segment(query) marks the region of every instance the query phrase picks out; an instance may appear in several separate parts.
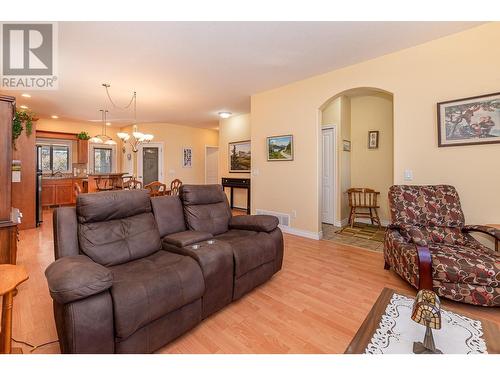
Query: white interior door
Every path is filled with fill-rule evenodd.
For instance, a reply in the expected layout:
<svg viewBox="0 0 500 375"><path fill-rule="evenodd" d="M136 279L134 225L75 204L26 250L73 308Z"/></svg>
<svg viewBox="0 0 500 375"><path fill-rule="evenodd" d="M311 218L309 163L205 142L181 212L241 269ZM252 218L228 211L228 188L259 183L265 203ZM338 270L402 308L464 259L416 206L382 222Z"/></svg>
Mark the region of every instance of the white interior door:
<svg viewBox="0 0 500 375"><path fill-rule="evenodd" d="M330 224L334 224L335 188L335 154L336 150L335 145L335 127L322 129L322 222Z"/></svg>
<svg viewBox="0 0 500 375"><path fill-rule="evenodd" d="M218 177L218 162L219 154L218 156L219 149L216 147L206 146L205 165L205 184L219 184Z"/></svg>

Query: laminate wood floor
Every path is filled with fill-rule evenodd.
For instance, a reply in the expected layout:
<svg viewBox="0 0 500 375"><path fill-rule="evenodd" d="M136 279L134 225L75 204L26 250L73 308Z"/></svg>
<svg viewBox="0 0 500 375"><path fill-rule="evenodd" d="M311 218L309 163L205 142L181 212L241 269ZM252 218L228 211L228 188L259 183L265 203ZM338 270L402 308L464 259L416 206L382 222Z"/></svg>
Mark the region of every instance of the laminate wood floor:
<svg viewBox="0 0 500 375"><path fill-rule="evenodd" d="M158 353L343 353L382 290L385 286L410 293L414 291L394 273L383 269L383 254L329 241L316 241L285 234L285 251L283 269L268 282L204 321L188 333L161 349ZM43 225L36 229L21 231L17 262L26 266L30 279L19 287L19 294L14 298L13 337L37 345L57 339L50 298L44 273L45 268L53 261L53 250L51 212L46 210ZM484 308L445 302L444 305L466 313L477 315L500 324L500 308ZM58 343L38 349L34 353L59 353ZM25 353L30 351L26 345L14 344L23 348Z"/></svg>

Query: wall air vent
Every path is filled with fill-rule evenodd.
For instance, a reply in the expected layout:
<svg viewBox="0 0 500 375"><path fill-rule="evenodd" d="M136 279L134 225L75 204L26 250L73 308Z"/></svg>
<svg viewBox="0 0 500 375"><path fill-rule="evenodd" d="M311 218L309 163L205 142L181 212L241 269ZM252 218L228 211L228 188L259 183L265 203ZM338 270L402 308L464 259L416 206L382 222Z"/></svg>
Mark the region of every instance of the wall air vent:
<svg viewBox="0 0 500 375"><path fill-rule="evenodd" d="M288 214L271 211L264 210L260 209L256 209L255 213L259 215L269 215L274 216L278 218L280 227L289 227L290 225L290 215Z"/></svg>

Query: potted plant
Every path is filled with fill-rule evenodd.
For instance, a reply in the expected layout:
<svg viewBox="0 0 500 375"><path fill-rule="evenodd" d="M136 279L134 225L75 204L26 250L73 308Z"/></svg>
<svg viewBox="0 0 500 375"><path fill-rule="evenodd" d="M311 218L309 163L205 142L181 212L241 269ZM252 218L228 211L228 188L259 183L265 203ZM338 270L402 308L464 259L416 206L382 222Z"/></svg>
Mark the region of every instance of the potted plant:
<svg viewBox="0 0 500 375"><path fill-rule="evenodd" d="M81 140L89 140L91 138L87 132L81 131L83 132L81 132L77 134L77 138Z"/></svg>
<svg viewBox="0 0 500 375"><path fill-rule="evenodd" d="M32 132L32 128L33 124L34 114L30 112L26 111L22 111L16 110L16 112L12 124L12 142L15 149L16 141L25 129L27 135L30 136Z"/></svg>

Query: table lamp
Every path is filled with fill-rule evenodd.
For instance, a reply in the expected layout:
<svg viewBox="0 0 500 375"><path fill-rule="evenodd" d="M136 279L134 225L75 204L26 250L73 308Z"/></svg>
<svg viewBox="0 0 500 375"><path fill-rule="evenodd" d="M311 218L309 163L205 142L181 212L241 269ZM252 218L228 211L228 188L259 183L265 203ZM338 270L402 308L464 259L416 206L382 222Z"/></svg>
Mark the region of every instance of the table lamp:
<svg viewBox="0 0 500 375"><path fill-rule="evenodd" d="M443 354L440 350L435 347L434 338L433 339L432 329L441 329L441 324L440 301L438 296L432 291L423 289L418 292L413 306L411 319L416 322L425 326L426 326L425 336L423 342L414 342L413 347L413 352L416 354Z"/></svg>

